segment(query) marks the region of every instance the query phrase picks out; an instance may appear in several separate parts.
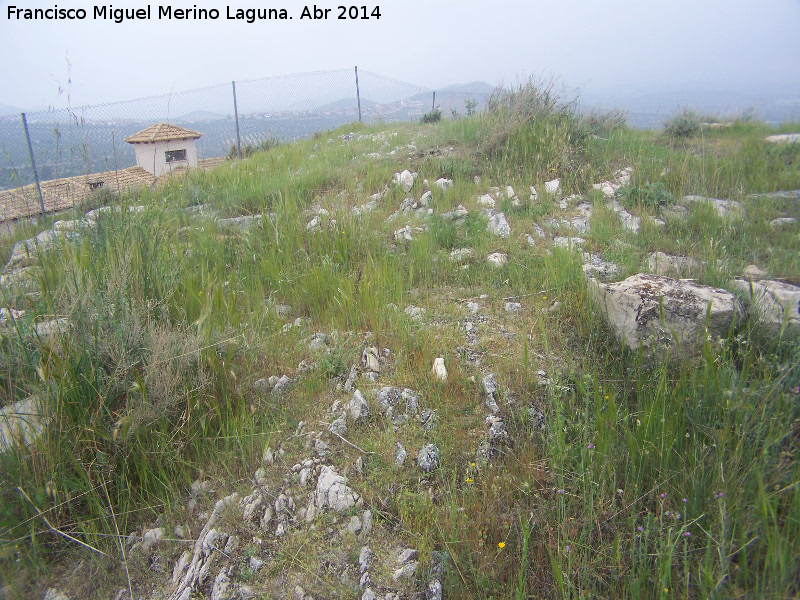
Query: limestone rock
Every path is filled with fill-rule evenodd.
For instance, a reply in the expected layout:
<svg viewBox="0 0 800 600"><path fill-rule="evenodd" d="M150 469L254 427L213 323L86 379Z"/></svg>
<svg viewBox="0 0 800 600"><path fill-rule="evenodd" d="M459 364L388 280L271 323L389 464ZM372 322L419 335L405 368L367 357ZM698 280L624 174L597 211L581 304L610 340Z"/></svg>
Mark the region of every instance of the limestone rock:
<svg viewBox="0 0 800 600"><path fill-rule="evenodd" d="M758 267L754 265L748 265L743 271L742 275L745 280L750 281L757 281L768 278L769 274Z"/></svg>
<svg viewBox="0 0 800 600"><path fill-rule="evenodd" d="M261 226L263 218L261 214L251 216L243 216L231 218L218 219L217 222L218 227L225 229L237 229L241 231L248 231L254 227ZM87 212L87 218L89 218L89 214Z"/></svg>
<svg viewBox="0 0 800 600"><path fill-rule="evenodd" d="M584 275L588 277L592 276L605 277L609 277L614 275L618 272L618 267L615 263L604 261L600 256L589 253L584 253L584 260L583 269Z"/></svg>
<svg viewBox="0 0 800 600"><path fill-rule="evenodd" d="M681 201L684 205L698 202L707 203L713 207L720 217L727 217L739 211L741 207L740 203L736 201L719 199L695 195L688 195L683 197Z"/></svg>
<svg viewBox="0 0 800 600"><path fill-rule="evenodd" d="M425 309L423 308L411 305L404 309L405 314L414 319L421 319L425 313Z"/></svg>
<svg viewBox="0 0 800 600"><path fill-rule="evenodd" d="M649 272L657 275L674 276L687 276L696 273L700 267L700 263L695 259L690 257L676 256L669 255L659 251L650 253L648 257L648 266Z"/></svg>
<svg viewBox="0 0 800 600"><path fill-rule="evenodd" d="M401 467L404 463L407 457L407 452L403 446L399 441L395 443L396 454L394 463L397 467Z"/></svg>
<svg viewBox="0 0 800 600"><path fill-rule="evenodd" d="M359 496L350 488L346 484L346 480L331 467L325 465L322 468L318 481L314 498L316 509L321 510L328 507L337 512L342 512L354 506L359 501Z"/></svg>
<svg viewBox="0 0 800 600"><path fill-rule="evenodd" d="M555 179L545 183L545 190L548 194L552 194L554 195L560 193L560 179Z"/></svg>
<svg viewBox="0 0 800 600"><path fill-rule="evenodd" d="M38 396L31 396L25 399L4 407L0 411L0 454L4 453L11 446L26 447L32 443L41 433L44 427L41 403Z"/></svg>
<svg viewBox="0 0 800 600"><path fill-rule="evenodd" d="M770 223L771 229L775 230L792 225L797 224L797 219L790 217L784 217L773 219Z"/></svg>
<svg viewBox="0 0 800 600"><path fill-rule="evenodd" d="M439 188L443 191L445 191L454 185L453 180L444 178L441 178L435 181L433 185Z"/></svg>
<svg viewBox="0 0 800 600"><path fill-rule="evenodd" d="M274 396L279 396L284 394L292 383L292 381L287 375L282 375L275 384L272 390L271 394Z"/></svg>
<svg viewBox="0 0 800 600"><path fill-rule="evenodd" d="M558 247L572 247L575 249L585 243L585 239L578 237L559 237L554 238L553 242L553 246Z"/></svg>
<svg viewBox="0 0 800 600"><path fill-rule="evenodd" d="M497 268L501 268L507 264L507 254L500 252L496 252L491 254L486 258L490 266Z"/></svg>
<svg viewBox="0 0 800 600"><path fill-rule="evenodd" d="M473 253L473 250L470 248L464 248L453 250L450 254L450 262L460 262L465 259L470 257Z"/></svg>
<svg viewBox="0 0 800 600"><path fill-rule="evenodd" d="M378 355L379 354L377 348L373 347L369 347L362 350L361 363L363 368L369 371L380 372L380 365Z"/></svg>
<svg viewBox="0 0 800 600"><path fill-rule="evenodd" d="M417 458L417 462L420 469L427 473L432 471L439 466L440 458L439 448L433 444L429 444L420 449Z"/></svg>
<svg viewBox="0 0 800 600"><path fill-rule="evenodd" d="M410 225L406 225L406 226L402 228L395 231L393 235L396 241L412 241L413 239L411 234L412 232Z"/></svg>
<svg viewBox="0 0 800 600"><path fill-rule="evenodd" d="M399 185L405 192L409 192L413 186L414 182L414 178L411 172L407 170L405 170L400 173L395 173L393 180L395 184Z"/></svg>
<svg viewBox="0 0 800 600"><path fill-rule="evenodd" d="M340 436L345 436L347 429L347 412L342 412L338 418L331 423L328 427L329 431Z"/></svg>
<svg viewBox="0 0 800 600"><path fill-rule="evenodd" d="M765 279L757 281L748 281L736 280L731 284L734 289L746 296L752 310L757 317L760 326L766 334L773 336L779 335L785 326L785 332L791 335L800 335L800 287L783 282Z"/></svg>
<svg viewBox="0 0 800 600"><path fill-rule="evenodd" d="M459 204L457 208L453 211L447 212L440 215L440 218L446 221L458 221L464 218L468 215L468 211L463 205Z"/></svg>
<svg viewBox="0 0 800 600"><path fill-rule="evenodd" d="M357 422L368 418L370 413L369 407L362 393L358 390L356 390L347 405L346 409L351 419Z"/></svg>
<svg viewBox="0 0 800 600"><path fill-rule="evenodd" d="M666 350L674 348L677 341L682 351L694 354L704 342L707 333L714 338L724 337L728 333L729 327L743 315L741 304L731 293L724 290L650 274L638 274L620 282L608 284L599 283L594 279L589 280L589 290L599 303L602 311L615 333L633 351L642 347L647 355L659 354Z"/></svg>
<svg viewBox="0 0 800 600"><path fill-rule="evenodd" d="M436 379L442 382L446 382L448 378L448 373L444 361L443 357L439 357L434 360L432 368L432 373Z"/></svg>
<svg viewBox="0 0 800 600"><path fill-rule="evenodd" d="M511 233L511 229L503 212L494 214L490 217L487 226L487 230L497 236L504 238L508 237Z"/></svg>

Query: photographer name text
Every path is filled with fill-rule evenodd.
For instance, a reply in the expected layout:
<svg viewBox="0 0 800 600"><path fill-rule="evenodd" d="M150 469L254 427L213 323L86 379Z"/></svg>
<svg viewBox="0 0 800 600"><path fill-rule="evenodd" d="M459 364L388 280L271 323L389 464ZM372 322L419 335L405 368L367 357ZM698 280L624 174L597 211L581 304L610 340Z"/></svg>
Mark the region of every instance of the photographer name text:
<svg viewBox="0 0 800 600"><path fill-rule="evenodd" d="M200 8L194 5L190 8L161 5L154 6L148 5L138 8L116 8L112 5L94 6L90 9L80 8L66 8L55 5L51 8L27 8L8 5L7 10L8 21L75 21L90 20L112 22L118 24L125 22L158 20L177 21L205 21L226 20L244 22L250 24L260 21L299 19L311 21L330 20L376 20L381 18L380 6L373 5L322 7L315 4L306 6L292 14L286 8L245 8L226 6L222 9L210 8Z"/></svg>

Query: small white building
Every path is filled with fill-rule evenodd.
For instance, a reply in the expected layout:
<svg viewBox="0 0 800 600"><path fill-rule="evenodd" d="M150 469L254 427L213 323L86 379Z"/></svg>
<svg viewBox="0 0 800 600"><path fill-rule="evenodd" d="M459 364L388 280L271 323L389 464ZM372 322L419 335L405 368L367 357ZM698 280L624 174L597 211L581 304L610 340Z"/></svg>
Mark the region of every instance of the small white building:
<svg viewBox="0 0 800 600"><path fill-rule="evenodd" d="M173 171L197 167L197 156L195 140L202 136L202 133L166 123L157 123L125 139L125 141L132 144L135 150L137 165L157 177Z"/></svg>

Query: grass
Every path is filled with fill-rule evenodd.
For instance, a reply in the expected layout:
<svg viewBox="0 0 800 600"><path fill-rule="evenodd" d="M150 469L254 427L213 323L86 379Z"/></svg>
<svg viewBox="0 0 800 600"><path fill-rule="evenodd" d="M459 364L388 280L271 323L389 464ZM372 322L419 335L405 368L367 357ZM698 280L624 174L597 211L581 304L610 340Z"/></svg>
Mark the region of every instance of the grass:
<svg viewBox="0 0 800 600"><path fill-rule="evenodd" d="M350 128L252 154L236 166L190 175L120 203L146 205L142 213L110 213L80 242L37 258L39 293L4 285L2 304L27 314L2 332L1 404L38 394L52 419L33 446L0 454L0 583L11 597L41 597L51 581L84 596L110 597L126 583L115 533L192 522L184 502L194 479L211 479L220 493L247 492L265 446L282 447L287 466L309 457L302 439L291 436L300 423L328 422L331 402L349 397L338 389L365 346L380 347L385 363L379 384L414 388L439 421L431 431L409 422L395 429L374 409L368 423L348 429L350 445L338 444L333 461L342 472L364 462L351 481L378 515L372 548L388 561L390 548L400 544L420 550L419 585L438 563L448 598L620 598L791 597L797 594L800 518L798 447L800 353L790 340L763 340L748 320L719 346L706 345L698 358L658 365L620 347L589 302L578 253L528 244L522 235L560 213L553 197L527 202L529 187L560 177L565 195L582 192L595 206L586 248L620 264L620 278L641 271L652 251L692 256L703 262L698 282L723 286L747 264L755 264L777 277L800 285L800 239L795 228L773 231L768 222L779 215L800 218L797 202L746 198L751 193L800 188L800 148L763 143L770 129L752 119L678 140L657 132L629 130L616 117L578 116L552 85L529 84L493 100L484 114L434 123ZM352 563L359 546L336 549L324 532L336 525L329 514L317 516L316 531L297 530L283 542L268 540L262 548L273 559L268 571L253 572L243 561L236 579L279 594L281 577L348 598L358 593L319 565ZM667 217L664 229L646 226L638 236L625 231L591 185L627 165L634 168L627 208L634 214L658 216L658 201L693 194L739 200L747 217L731 223L703 205L692 205L685 221ZM505 397L500 406L512 443L486 463L475 457L486 430L481 377L494 371ZM406 197L420 198L424 185L442 177L456 181L446 193L435 188L431 206L437 216L463 203L470 211L464 224L406 215L385 222ZM523 205L502 204L513 231L507 240L491 236L474 198L491 186L513 185ZM133 553L127 562L136 591L163 584L183 547L166 544L156 552L166 566L160 576L151 556ZM225 231L211 218L190 219L182 208L209 202L220 217L263 214L262 227ZM420 173L411 193L390 186L374 212L356 218L349 208L363 204L404 168ZM298 378L289 397L276 399L253 390L255 380L284 373ZM430 442L442 449L442 466L426 477L411 462L420 448ZM30 334L34 323L53 317L69 319L71 333L47 341ZM466 322L473 323L480 366L463 358ZM2 240L3 259L14 244L47 226L41 222ZM429 377L430 364L442 355L450 375L444 385ZM307 340L316 331L329 334L329 350L309 351ZM494 270L484 258L497 249L508 254L508 265ZM393 467L396 440L409 451L406 467ZM395 242L392 233L407 223L412 226L412 242ZM254 534L230 515L227 527L247 540ZM512 315L502 309L508 297L519 297L524 309ZM480 303L483 320L470 316L463 305L468 298ZM402 312L411 303L427 310L420 322ZM448 257L457 248L474 249L461 265ZM306 225L321 210L321 229L313 234ZM276 313L279 303L292 306L289 320ZM283 331L298 316L304 324ZM337 137L352 130L354 141Z"/></svg>

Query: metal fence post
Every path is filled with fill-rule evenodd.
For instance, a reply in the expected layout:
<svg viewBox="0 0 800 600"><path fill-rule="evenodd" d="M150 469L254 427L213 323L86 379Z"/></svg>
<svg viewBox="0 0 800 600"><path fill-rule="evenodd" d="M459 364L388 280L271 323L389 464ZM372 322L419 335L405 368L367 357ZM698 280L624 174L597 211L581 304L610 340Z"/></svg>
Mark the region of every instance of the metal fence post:
<svg viewBox="0 0 800 600"><path fill-rule="evenodd" d="M362 122L362 118L360 98L360 94L358 76L357 65L355 68L356 87L358 108L359 122Z"/></svg>
<svg viewBox="0 0 800 600"><path fill-rule="evenodd" d="M45 216L45 207L39 179L34 157L34 153L33 150L25 113L23 112L21 115L22 120L27 141L32 168L40 201L42 215Z"/></svg>
<svg viewBox="0 0 800 600"><path fill-rule="evenodd" d="M238 109L237 103L235 81L232 81L233 95L234 107L236 130L237 144L237 148L238 156L241 160L242 156L240 134L239 126Z"/></svg>
<svg viewBox="0 0 800 600"><path fill-rule="evenodd" d="M436 93L437 92L433 91L432 112L434 109L435 111L435 97Z"/></svg>

